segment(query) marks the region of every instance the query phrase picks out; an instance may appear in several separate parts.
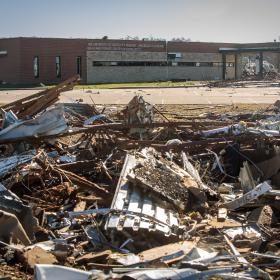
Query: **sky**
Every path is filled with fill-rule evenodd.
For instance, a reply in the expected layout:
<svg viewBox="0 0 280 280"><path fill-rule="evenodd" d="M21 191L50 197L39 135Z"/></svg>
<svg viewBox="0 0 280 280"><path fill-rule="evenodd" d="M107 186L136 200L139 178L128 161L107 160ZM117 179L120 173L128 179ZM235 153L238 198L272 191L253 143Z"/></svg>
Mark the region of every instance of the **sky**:
<svg viewBox="0 0 280 280"><path fill-rule="evenodd" d="M218 42L268 42L280 39L280 0L0 0L0 37L52 37L75 38L101 38L105 36L113 39L124 38L128 36L143 38L151 37L169 39L180 37L189 38L193 41Z"/></svg>

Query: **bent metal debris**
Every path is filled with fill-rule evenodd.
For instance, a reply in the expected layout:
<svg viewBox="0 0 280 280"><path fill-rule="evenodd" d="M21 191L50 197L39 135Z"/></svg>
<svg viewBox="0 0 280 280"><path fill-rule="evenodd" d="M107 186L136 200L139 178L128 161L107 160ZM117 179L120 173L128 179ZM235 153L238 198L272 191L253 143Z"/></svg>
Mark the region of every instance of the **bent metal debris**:
<svg viewBox="0 0 280 280"><path fill-rule="evenodd" d="M179 112L166 112L146 102L142 96L135 96L124 108L95 106L83 103L63 104L58 103L60 92L72 89L79 79L77 75L57 86L3 106L0 135L0 274L2 279L87 279L278 279L280 275L279 265L280 257L279 225L280 171L280 111L279 102L259 112L202 114L194 117L174 118Z"/></svg>

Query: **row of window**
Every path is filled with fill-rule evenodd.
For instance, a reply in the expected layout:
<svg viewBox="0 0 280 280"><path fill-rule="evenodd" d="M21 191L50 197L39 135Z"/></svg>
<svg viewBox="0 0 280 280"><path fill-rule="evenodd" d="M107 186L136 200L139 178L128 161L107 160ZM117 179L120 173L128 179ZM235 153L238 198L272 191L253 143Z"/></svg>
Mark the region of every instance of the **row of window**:
<svg viewBox="0 0 280 280"><path fill-rule="evenodd" d="M221 62L181 62L161 61L117 61L119 62L113 61L115 62L109 61L93 61L91 65L95 67L98 66L179 66L200 67L222 67L223 63ZM234 63L226 63L226 67L234 67Z"/></svg>
<svg viewBox="0 0 280 280"><path fill-rule="evenodd" d="M222 63L218 62L188 62L185 64L186 62L178 62L178 64L176 64L177 62L178 61L183 58L183 57L182 53L168 53L167 55L167 59L168 61L173 60L172 65L177 66L212 66L217 67L222 66ZM226 67L234 67L234 63L232 62L227 62L226 65Z"/></svg>
<svg viewBox="0 0 280 280"><path fill-rule="evenodd" d="M168 59L178 59L182 58L182 54L180 53L168 53L167 56Z"/></svg>
<svg viewBox="0 0 280 280"><path fill-rule="evenodd" d="M37 56L36 55L33 59L33 70L34 76L35 78L39 78L40 74L40 66L39 57ZM55 59L55 65L56 76L57 78L61 78L61 58L60 56L56 56ZM80 75L81 77L82 71L82 61L81 56L77 56L76 59L76 73Z"/></svg>

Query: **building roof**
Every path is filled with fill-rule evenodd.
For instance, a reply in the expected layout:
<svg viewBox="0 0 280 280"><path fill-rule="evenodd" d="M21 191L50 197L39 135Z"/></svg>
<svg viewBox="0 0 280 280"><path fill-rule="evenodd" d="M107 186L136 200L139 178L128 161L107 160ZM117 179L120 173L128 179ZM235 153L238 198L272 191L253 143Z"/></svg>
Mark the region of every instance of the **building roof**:
<svg viewBox="0 0 280 280"><path fill-rule="evenodd" d="M133 49L132 46L134 43L140 51L142 45L146 51L157 51L162 52L164 51L173 52L214 53L225 52L252 51L266 50L275 51L279 51L276 49L280 47L280 42L254 43L248 43L244 44L236 43L208 42L188 42L166 41L137 40L109 39L99 39L77 38L61 38L39 37L12 37L10 38L0 38L0 42L2 41L17 40L20 42L28 42L33 41L37 43L42 43L46 41L54 43L63 41L65 42L80 43L85 46L89 46L89 43L96 46L100 44L99 49L95 46L96 50L102 50L102 46L106 50L110 50L115 43L115 49L117 45L122 46L117 50L128 50L129 48Z"/></svg>

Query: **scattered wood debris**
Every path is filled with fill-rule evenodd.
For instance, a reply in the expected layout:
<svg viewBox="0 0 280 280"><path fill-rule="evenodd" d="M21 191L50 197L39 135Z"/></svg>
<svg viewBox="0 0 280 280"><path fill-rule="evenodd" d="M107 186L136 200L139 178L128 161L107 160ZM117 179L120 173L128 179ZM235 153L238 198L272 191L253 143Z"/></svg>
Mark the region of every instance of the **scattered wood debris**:
<svg viewBox="0 0 280 280"><path fill-rule="evenodd" d="M34 279L114 279L230 279L276 279L280 277L279 265L280 255L279 229L280 129L279 102L263 111L247 113L211 113L198 116L165 111L148 103L140 96L136 96L125 108L111 109L81 103L64 105L56 103L61 92L72 89L79 79L76 75L57 86L31 96L3 106L0 135L0 276L10 276L14 279L31 279L34 270ZM59 116L49 112L59 112Z"/></svg>

